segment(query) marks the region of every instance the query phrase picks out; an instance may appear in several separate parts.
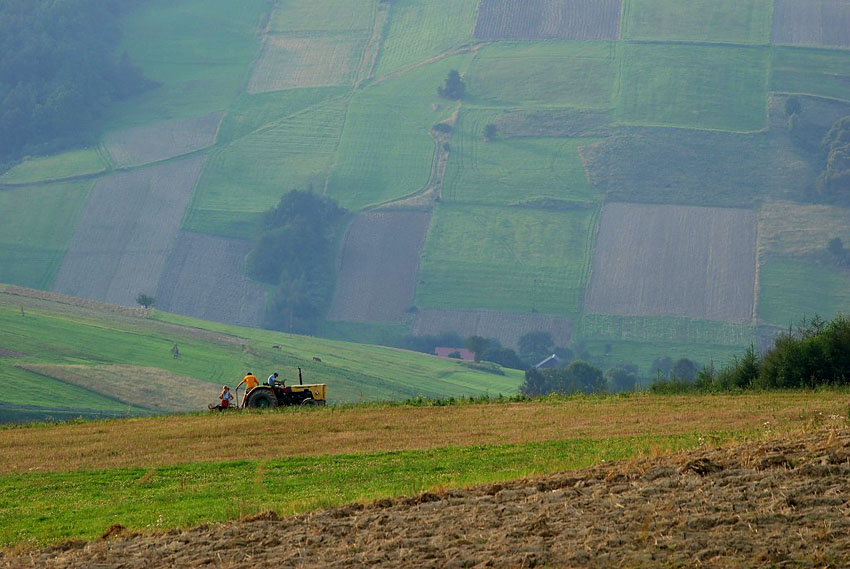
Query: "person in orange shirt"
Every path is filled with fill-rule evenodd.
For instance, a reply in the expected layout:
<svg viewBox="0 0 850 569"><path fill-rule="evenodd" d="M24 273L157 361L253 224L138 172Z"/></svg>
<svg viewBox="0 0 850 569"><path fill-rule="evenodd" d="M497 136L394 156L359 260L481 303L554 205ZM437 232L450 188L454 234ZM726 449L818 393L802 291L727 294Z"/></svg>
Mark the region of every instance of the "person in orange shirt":
<svg viewBox="0 0 850 569"><path fill-rule="evenodd" d="M245 384L245 391L242 402L242 406L244 408L248 393L254 388L257 387L259 383L258 379L254 376L252 372L248 372L241 382L235 387L237 391L241 385Z"/></svg>

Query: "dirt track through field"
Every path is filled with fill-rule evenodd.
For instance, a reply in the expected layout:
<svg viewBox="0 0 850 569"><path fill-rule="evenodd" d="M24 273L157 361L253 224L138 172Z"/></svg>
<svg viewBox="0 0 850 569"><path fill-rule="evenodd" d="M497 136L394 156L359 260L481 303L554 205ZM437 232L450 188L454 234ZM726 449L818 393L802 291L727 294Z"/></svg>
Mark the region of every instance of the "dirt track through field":
<svg viewBox="0 0 850 569"><path fill-rule="evenodd" d="M116 526L97 542L77 542L19 557L0 555L0 567L114 568L125 567L299 567L389 567L398 568L503 567L787 567L839 567L850 554L850 519L847 514L850 491L850 433L822 432L816 435L717 449L703 449L674 456L605 465L593 469L464 490L450 490L366 504L356 504L317 513L280 519L272 511L240 522L147 536L129 535Z"/></svg>

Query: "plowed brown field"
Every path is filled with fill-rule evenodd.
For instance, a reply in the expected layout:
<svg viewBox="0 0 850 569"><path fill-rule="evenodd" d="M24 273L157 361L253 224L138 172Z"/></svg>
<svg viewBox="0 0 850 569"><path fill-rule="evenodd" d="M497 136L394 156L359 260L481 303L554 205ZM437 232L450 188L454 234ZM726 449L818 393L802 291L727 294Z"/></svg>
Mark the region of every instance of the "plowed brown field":
<svg viewBox="0 0 850 569"><path fill-rule="evenodd" d="M850 519L847 514L850 491L850 432L832 432L796 438L697 451L666 457L606 465L587 470L529 480L342 507L317 513L280 519L272 512L240 522L147 536L129 535L114 526L99 542L76 542L20 556L0 554L0 567L116 568L121 567L411 567L742 567L842 567L850 554Z"/></svg>

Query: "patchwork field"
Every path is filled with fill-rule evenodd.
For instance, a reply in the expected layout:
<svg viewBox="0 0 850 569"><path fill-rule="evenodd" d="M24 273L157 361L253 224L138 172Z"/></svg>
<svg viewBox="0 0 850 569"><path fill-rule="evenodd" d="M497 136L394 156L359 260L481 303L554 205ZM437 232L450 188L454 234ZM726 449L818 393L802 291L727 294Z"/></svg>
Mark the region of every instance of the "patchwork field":
<svg viewBox="0 0 850 569"><path fill-rule="evenodd" d="M630 40L663 40L765 45L770 42L773 7L773 0L692 0L685 2L674 0L628 0L623 25L622 38Z"/></svg>
<svg viewBox="0 0 850 569"><path fill-rule="evenodd" d="M787 257L771 256L763 262L760 268L758 314L759 322L785 327L798 324L804 317L809 318L817 315L825 320L829 320L839 313L850 314L850 277L846 272Z"/></svg>
<svg viewBox="0 0 850 569"><path fill-rule="evenodd" d="M463 338L475 335L490 338L496 338L504 346L516 349L520 337L529 332L549 332L556 346L569 346L572 334L573 325L570 319L545 314L531 313L503 312L488 310L467 311L461 310L440 310L429 309L417 311L411 332L418 335L437 334L453 330Z"/></svg>
<svg viewBox="0 0 850 569"><path fill-rule="evenodd" d="M78 219L93 185L92 181L75 181L33 186L15 189L0 190L0 282L13 283L36 288L50 288L58 271L67 247L73 236Z"/></svg>
<svg viewBox="0 0 850 569"><path fill-rule="evenodd" d="M611 342L641 342L676 345L697 345L730 346L743 349L753 341L754 328L751 323L732 324L723 322L680 317L661 316L639 317L587 314L580 319L579 330L583 339L592 339L596 341L607 340ZM656 354L660 357L668 354Z"/></svg>
<svg viewBox="0 0 850 569"><path fill-rule="evenodd" d="M120 174L102 179L96 184L80 217L53 286L54 291L68 295L134 306L139 293L153 295L165 264L168 252L190 199L205 159L202 155Z"/></svg>
<svg viewBox="0 0 850 569"><path fill-rule="evenodd" d="M222 113L211 113L204 116L137 127L109 133L104 138L104 144L113 164L119 167L137 166L160 161L198 151L214 144L218 128L222 118Z"/></svg>
<svg viewBox="0 0 850 569"><path fill-rule="evenodd" d="M850 5L840 0L776 0L772 36L773 42L779 44L791 44L825 46L850 47Z"/></svg>
<svg viewBox="0 0 850 569"><path fill-rule="evenodd" d="M408 212L404 211L379 211L359 214L349 229L343 245L336 290L329 315L329 320L391 322L404 320L413 304L420 255L423 247L431 216L427 211Z"/></svg>
<svg viewBox="0 0 850 569"><path fill-rule="evenodd" d="M340 135L346 119L346 99L336 98L303 110L217 148L211 155L198 184L188 216L182 228L190 231L242 238L253 238L259 214L275 206L283 194L294 189L323 188L330 168L335 158Z"/></svg>
<svg viewBox="0 0 850 569"><path fill-rule="evenodd" d="M126 50L132 61L143 69L146 76L161 83L159 87L111 107L107 119L110 129L116 129L137 126L224 111L243 90L262 41L261 28L273 6L273 0L247 0L237 3L227 0L183 0L178 3L171 0L151 0L140 4L125 22L119 53Z"/></svg>
<svg viewBox="0 0 850 569"><path fill-rule="evenodd" d="M789 256L800 256L812 253L823 253L831 239L838 237L845 243L850 243L850 209L832 206L799 204L790 202L766 201L760 209L758 214L760 255L767 253Z"/></svg>
<svg viewBox="0 0 850 569"><path fill-rule="evenodd" d="M501 42L484 46L478 53L465 79L469 93L464 104L529 107L540 106L544 107L557 106L602 109L613 108L612 100L616 75L616 42Z"/></svg>
<svg viewBox="0 0 850 569"><path fill-rule="evenodd" d="M435 212L422 258L416 295L417 308L458 310L481 309L518 312L537 312L565 316L576 316L582 304L598 214L598 209L563 211L553 211L519 208L454 205L442 204Z"/></svg>
<svg viewBox="0 0 850 569"><path fill-rule="evenodd" d="M770 54L766 49L747 49L725 46L630 44L621 45L619 96L615 118L622 123L637 125L657 125L731 131L756 131L765 127L767 112L767 84Z"/></svg>
<svg viewBox="0 0 850 569"><path fill-rule="evenodd" d="M205 320L247 326L259 327L262 323L265 306L265 291L260 284L250 281L243 273L245 257L253 246L253 242L192 233L181 231L176 238L176 242L160 278L155 297L157 309L194 317Z"/></svg>
<svg viewBox="0 0 850 569"><path fill-rule="evenodd" d="M452 137L452 149L447 168L442 197L449 202L480 204L508 205L534 199L547 198L577 202L574 206L580 208L599 201L601 196L589 184L579 153L579 149L596 141L585 139L514 137L485 140L483 132L487 124L498 124L502 115L492 111L474 110L470 111L462 110Z"/></svg>
<svg viewBox="0 0 850 569"><path fill-rule="evenodd" d="M7 184L29 184L46 181L92 175L105 171L110 166L98 147L89 149L75 150L44 157L28 158L7 171L0 176L0 186Z"/></svg>
<svg viewBox="0 0 850 569"><path fill-rule="evenodd" d="M603 209L585 308L588 313L628 316L654 316L667 315L739 323L749 322L753 319L756 260L756 214L747 210L607 203Z"/></svg>
<svg viewBox="0 0 850 569"><path fill-rule="evenodd" d="M437 88L443 84L449 71L453 69L465 70L472 56L460 55L445 58L428 66L412 70L401 77L388 80L356 92L351 101L339 147L339 156L328 182L327 193L345 207L353 210L402 198L425 187L430 177L436 144L429 134L433 125L450 117L458 105L454 102L438 97Z"/></svg>
<svg viewBox="0 0 850 569"><path fill-rule="evenodd" d="M352 85L365 45L365 39L340 37L335 35L307 37L270 36L266 38L261 57L255 67L247 89L248 94L253 94L293 88L344 85Z"/></svg>
<svg viewBox="0 0 850 569"><path fill-rule="evenodd" d="M802 48L778 47L774 51L771 79L771 90L778 92L813 95L850 101L850 59L845 51Z"/></svg>
<svg viewBox="0 0 850 569"><path fill-rule="evenodd" d="M478 18L475 28L475 38L483 40L550 40L554 39L571 40L616 40L619 36L622 0L481 0L478 11Z"/></svg>
<svg viewBox="0 0 850 569"><path fill-rule="evenodd" d="M269 22L269 30L274 33L295 32L355 32L368 33L371 28L375 7L379 0L324 0L312 2L301 2L297 0L281 0L276 3Z"/></svg>
<svg viewBox="0 0 850 569"><path fill-rule="evenodd" d="M424 61L468 42L472 37L478 0L393 0L391 5L388 26L380 52L376 74L380 76Z"/></svg>

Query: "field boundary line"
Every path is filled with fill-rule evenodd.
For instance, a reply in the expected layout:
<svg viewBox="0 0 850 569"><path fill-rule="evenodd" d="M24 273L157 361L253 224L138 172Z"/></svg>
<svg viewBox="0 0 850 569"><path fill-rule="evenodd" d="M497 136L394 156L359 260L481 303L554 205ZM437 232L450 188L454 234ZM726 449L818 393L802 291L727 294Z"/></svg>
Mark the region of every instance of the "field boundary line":
<svg viewBox="0 0 850 569"><path fill-rule="evenodd" d="M495 42L486 42L481 41L466 44L460 47L451 49L429 58L395 71L391 72L376 79L364 88L369 88L389 80L395 79L419 68L452 56L471 52L475 53L485 45Z"/></svg>

